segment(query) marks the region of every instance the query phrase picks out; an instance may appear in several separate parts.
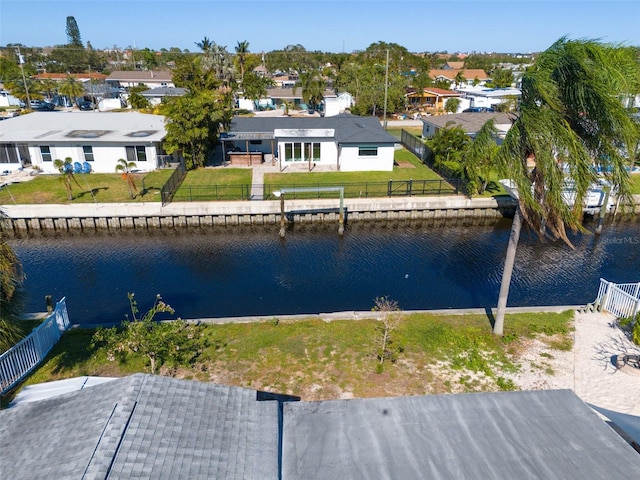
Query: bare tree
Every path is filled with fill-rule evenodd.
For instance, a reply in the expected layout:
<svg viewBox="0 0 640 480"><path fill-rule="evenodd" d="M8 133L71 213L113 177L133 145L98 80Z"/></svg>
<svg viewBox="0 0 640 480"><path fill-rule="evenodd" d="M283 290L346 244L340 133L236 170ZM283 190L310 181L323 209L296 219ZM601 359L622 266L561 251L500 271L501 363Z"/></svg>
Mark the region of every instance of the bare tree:
<svg viewBox="0 0 640 480"><path fill-rule="evenodd" d="M372 311L378 311L384 313L380 319L380 324L376 329L375 343L377 352L378 364L377 370L381 373L385 359L388 359L393 362L398 352L397 348L393 347L393 343L392 334L400 324L402 317L398 313L400 309L397 302L390 300L387 296L378 297L374 300L375 304Z"/></svg>

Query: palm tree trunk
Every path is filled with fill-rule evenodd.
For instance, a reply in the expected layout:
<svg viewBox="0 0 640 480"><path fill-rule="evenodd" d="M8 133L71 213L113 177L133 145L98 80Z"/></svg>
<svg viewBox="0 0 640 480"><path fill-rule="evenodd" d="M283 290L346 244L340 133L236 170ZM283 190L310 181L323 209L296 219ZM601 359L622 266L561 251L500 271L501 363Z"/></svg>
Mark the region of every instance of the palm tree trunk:
<svg viewBox="0 0 640 480"><path fill-rule="evenodd" d="M520 235L522 220L522 216L519 205L517 206L512 224L502 277L495 321L493 329L493 333L497 335L503 335L504 325L504 319L507 302L517 247Z"/></svg>

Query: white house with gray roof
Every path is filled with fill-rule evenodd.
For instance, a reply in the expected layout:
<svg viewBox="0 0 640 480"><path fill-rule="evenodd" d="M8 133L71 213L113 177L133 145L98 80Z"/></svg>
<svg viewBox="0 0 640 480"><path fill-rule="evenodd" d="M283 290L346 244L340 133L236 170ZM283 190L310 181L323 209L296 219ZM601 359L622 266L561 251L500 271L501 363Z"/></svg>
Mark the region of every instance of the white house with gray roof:
<svg viewBox="0 0 640 480"><path fill-rule="evenodd" d="M393 171L394 152L397 139L385 131L376 117L361 117L348 114L342 114L331 117L237 117L232 121L230 131L220 136L225 152L259 152L273 155L281 165L309 162L321 166L328 166L340 171Z"/></svg>
<svg viewBox="0 0 640 480"><path fill-rule="evenodd" d="M55 159L65 160L68 156L74 163L87 164L91 171L102 173L113 173L119 159L136 162L136 168L141 171L151 171L161 166L163 158L162 142L166 134L164 116L132 112L36 112L4 121L0 126L0 171L14 171L27 166L37 167L45 173L57 173L54 163Z"/></svg>

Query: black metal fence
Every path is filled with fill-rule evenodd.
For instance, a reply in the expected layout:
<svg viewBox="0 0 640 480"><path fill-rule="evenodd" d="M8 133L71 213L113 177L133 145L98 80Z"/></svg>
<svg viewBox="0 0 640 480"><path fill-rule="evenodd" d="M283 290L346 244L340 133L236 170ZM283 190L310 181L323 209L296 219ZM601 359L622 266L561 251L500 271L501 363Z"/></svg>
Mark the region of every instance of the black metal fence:
<svg viewBox="0 0 640 480"><path fill-rule="evenodd" d="M239 185L218 185L196 186L182 186L173 194L172 199L174 201L195 202L200 201L224 201L247 200L251 199L251 192L252 186L249 184L241 184Z"/></svg>
<svg viewBox="0 0 640 480"><path fill-rule="evenodd" d="M169 203L173 198L176 192L180 186L186 175L186 170L182 161L180 163L169 178L161 188L161 198L163 206Z"/></svg>
<svg viewBox="0 0 640 480"><path fill-rule="evenodd" d="M264 185L264 200L276 199L272 192L282 189L311 188L319 188L331 186L343 186L345 198L373 198L409 196L432 196L459 194L461 185L460 179L439 179L435 180L391 180L384 182L363 182L343 183L339 185L335 183L293 184ZM286 194L288 199L308 199L335 198L335 192L298 192Z"/></svg>
<svg viewBox="0 0 640 480"><path fill-rule="evenodd" d="M436 164L435 159L435 155L431 149L426 145L422 139L417 137L402 129L401 134L401 144L419 158L424 164L443 177L449 182L455 181L456 186L456 190L463 194L467 194L467 182L465 178L461 178L458 173L444 165Z"/></svg>

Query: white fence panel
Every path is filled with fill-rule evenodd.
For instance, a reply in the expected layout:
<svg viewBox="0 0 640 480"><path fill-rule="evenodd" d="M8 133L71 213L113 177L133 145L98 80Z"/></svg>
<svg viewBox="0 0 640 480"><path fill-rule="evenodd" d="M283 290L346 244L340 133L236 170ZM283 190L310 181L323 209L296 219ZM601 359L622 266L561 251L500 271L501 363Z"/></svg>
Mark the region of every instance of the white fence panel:
<svg viewBox="0 0 640 480"><path fill-rule="evenodd" d="M620 318L630 318L634 319L640 311L640 283L615 284L602 279L595 304L599 305L601 310L609 312Z"/></svg>
<svg viewBox="0 0 640 480"><path fill-rule="evenodd" d="M65 299L65 297L57 303L53 313L46 318L32 333L0 356L0 394L4 394L17 384L41 362L69 326L69 322Z"/></svg>

